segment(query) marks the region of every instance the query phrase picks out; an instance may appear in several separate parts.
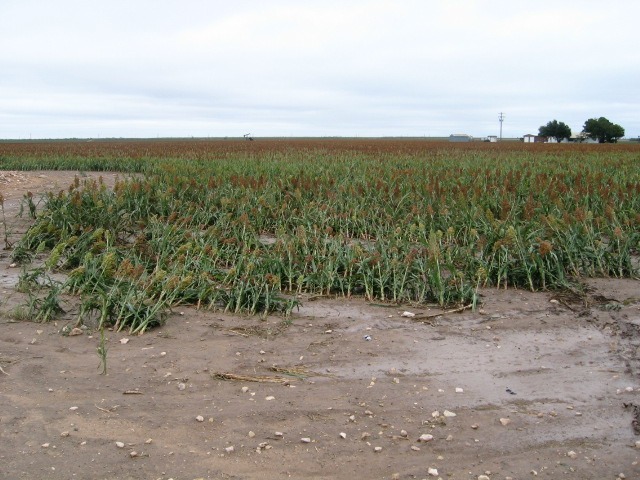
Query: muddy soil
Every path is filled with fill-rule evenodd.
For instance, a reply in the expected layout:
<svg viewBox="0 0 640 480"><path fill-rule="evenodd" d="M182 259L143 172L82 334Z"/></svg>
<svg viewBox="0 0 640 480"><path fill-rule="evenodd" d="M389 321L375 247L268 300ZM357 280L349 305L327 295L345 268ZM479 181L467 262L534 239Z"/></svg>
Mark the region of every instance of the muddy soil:
<svg viewBox="0 0 640 480"><path fill-rule="evenodd" d="M592 479L640 478L640 438L634 430L635 404L640 405L640 281L609 279L588 280L589 294L581 299L550 292L533 293L519 290L484 290L481 310L444 314L436 308L375 304L360 299L302 298L303 306L289 318L236 316L187 308L174 310L164 326L138 337L122 332L107 332L107 375L100 375L99 335L90 328L73 337L60 333L77 318L72 304L62 319L48 325L24 321L18 313L26 297L15 289L20 271L11 267L10 250L4 250L0 266L0 478L15 479L336 479L477 479L481 474L493 479L557 478ZM9 241L14 242L28 227L28 218L16 218L23 193L67 188L77 172L0 173ZM115 175L102 174L112 185Z"/></svg>

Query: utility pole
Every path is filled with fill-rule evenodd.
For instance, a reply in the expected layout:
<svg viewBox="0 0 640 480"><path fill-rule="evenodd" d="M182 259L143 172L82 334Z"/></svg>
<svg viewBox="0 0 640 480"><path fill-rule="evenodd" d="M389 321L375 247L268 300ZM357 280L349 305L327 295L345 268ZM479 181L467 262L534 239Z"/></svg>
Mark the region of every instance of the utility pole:
<svg viewBox="0 0 640 480"><path fill-rule="evenodd" d="M502 127L505 116L506 115L502 112L499 113L500 131L500 140L502 140Z"/></svg>

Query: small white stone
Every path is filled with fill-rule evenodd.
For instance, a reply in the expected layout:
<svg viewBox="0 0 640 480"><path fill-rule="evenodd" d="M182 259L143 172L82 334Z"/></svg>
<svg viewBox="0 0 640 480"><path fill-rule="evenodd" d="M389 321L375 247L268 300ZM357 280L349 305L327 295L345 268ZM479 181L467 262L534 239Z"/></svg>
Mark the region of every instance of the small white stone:
<svg viewBox="0 0 640 480"><path fill-rule="evenodd" d="M152 438L149 438L143 443L147 444L151 444L153 442Z"/></svg>
<svg viewBox="0 0 640 480"><path fill-rule="evenodd" d="M636 449L640 449L640 440L639 440L635 442L635 447Z"/></svg>
<svg viewBox="0 0 640 480"><path fill-rule="evenodd" d="M409 436L407 431L403 429L402 431L401 429L400 436L405 437Z"/></svg>
<svg viewBox="0 0 640 480"><path fill-rule="evenodd" d="M301 442L304 443L311 443L311 439L307 437L303 437L302 439L301 437Z"/></svg>
<svg viewBox="0 0 640 480"><path fill-rule="evenodd" d="M249 388L250 387L244 386L243 386L241 390L244 393L248 392Z"/></svg>
<svg viewBox="0 0 640 480"><path fill-rule="evenodd" d="M226 447L225 450L228 453L232 453L234 450L234 446L228 446L230 447Z"/></svg>
<svg viewBox="0 0 640 480"><path fill-rule="evenodd" d="M404 311L401 316L404 317L411 318L415 317L415 313L407 311Z"/></svg>
<svg viewBox="0 0 640 480"><path fill-rule="evenodd" d="M271 401L275 399L275 397L273 396L269 396L265 397L265 400L267 401Z"/></svg>
<svg viewBox="0 0 640 480"><path fill-rule="evenodd" d="M374 450L377 454L378 453L382 451L382 447L378 446L376 446L375 448L374 446Z"/></svg>
<svg viewBox="0 0 640 480"><path fill-rule="evenodd" d="M115 444L118 448L124 448L125 444L124 443L120 441L116 441Z"/></svg>
<svg viewBox="0 0 640 480"><path fill-rule="evenodd" d="M248 436L250 437L248 438L253 438L255 437L255 433L253 431L249 431Z"/></svg>
<svg viewBox="0 0 640 480"><path fill-rule="evenodd" d="M427 434L423 434L419 437L418 441L421 442L428 442L433 440L434 439L433 435Z"/></svg>
<svg viewBox="0 0 640 480"><path fill-rule="evenodd" d="M134 458L138 456L138 453L135 451L131 451L129 454L131 458Z"/></svg>
<svg viewBox="0 0 640 480"><path fill-rule="evenodd" d="M69 408L70 411L74 411L78 410L79 407L75 406L73 406Z"/></svg>
<svg viewBox="0 0 640 480"><path fill-rule="evenodd" d="M283 437L283 432L282 432L277 431L273 434L277 437Z"/></svg>
<svg viewBox="0 0 640 480"><path fill-rule="evenodd" d="M626 475L624 473L620 473L618 476L619 479L626 479Z"/></svg>
<svg viewBox="0 0 640 480"><path fill-rule="evenodd" d="M433 411L435 412L431 412L433 413L431 414L433 418L438 418L440 416L440 412L438 411Z"/></svg>
<svg viewBox="0 0 640 480"><path fill-rule="evenodd" d="M431 476L438 476L438 470L435 468L428 468L428 474Z"/></svg>
<svg viewBox="0 0 640 480"><path fill-rule="evenodd" d="M444 416L447 417L456 417L456 414L453 412L446 410L443 413Z"/></svg>
<svg viewBox="0 0 640 480"><path fill-rule="evenodd" d="M416 451L420 451L420 447L413 445L411 446L411 450Z"/></svg>
<svg viewBox="0 0 640 480"><path fill-rule="evenodd" d="M197 417L196 415L196 419L198 422L202 422L204 421L204 417L200 415L198 415Z"/></svg>
<svg viewBox="0 0 640 480"><path fill-rule="evenodd" d="M340 432L339 435L342 439L346 439L347 434L344 432Z"/></svg>
<svg viewBox="0 0 640 480"><path fill-rule="evenodd" d="M67 431L62 431L64 432L61 432L60 436L63 437L67 437L71 434Z"/></svg>
<svg viewBox="0 0 640 480"><path fill-rule="evenodd" d="M186 389L186 385L183 383L178 383L178 389L182 391Z"/></svg>
<svg viewBox="0 0 640 480"><path fill-rule="evenodd" d="M160 353L160 356L166 356L167 352L164 351Z"/></svg>
<svg viewBox="0 0 640 480"><path fill-rule="evenodd" d="M129 338L121 338L120 341L121 345L122 343L123 345L128 343L129 342Z"/></svg>
<svg viewBox="0 0 640 480"><path fill-rule="evenodd" d="M43 448L48 448L50 445L50 443L45 443L40 446Z"/></svg>
<svg viewBox="0 0 640 480"><path fill-rule="evenodd" d="M491 480L489 479L491 478L486 475L481 475L477 477L477 480Z"/></svg>
<svg viewBox="0 0 640 480"><path fill-rule="evenodd" d="M500 423L504 426L506 426L511 423L511 419L507 418L500 418Z"/></svg>
<svg viewBox="0 0 640 480"><path fill-rule="evenodd" d="M629 386L630 387L626 387L625 390L627 392L633 392L634 388L633 390L633 387Z"/></svg>
<svg viewBox="0 0 640 480"><path fill-rule="evenodd" d="M577 457L577 453L574 451L569 451L567 454L568 457L574 459Z"/></svg>
<svg viewBox="0 0 640 480"><path fill-rule="evenodd" d="M464 393L464 389L459 387L456 387L455 390L456 393Z"/></svg>

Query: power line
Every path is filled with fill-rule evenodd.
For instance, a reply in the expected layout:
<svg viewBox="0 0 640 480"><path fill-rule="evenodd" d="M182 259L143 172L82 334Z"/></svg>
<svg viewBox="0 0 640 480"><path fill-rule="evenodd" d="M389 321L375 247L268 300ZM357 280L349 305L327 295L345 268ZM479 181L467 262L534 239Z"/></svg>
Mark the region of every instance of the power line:
<svg viewBox="0 0 640 480"><path fill-rule="evenodd" d="M499 113L500 131L500 141L502 138L502 127L505 116L506 115L502 112Z"/></svg>

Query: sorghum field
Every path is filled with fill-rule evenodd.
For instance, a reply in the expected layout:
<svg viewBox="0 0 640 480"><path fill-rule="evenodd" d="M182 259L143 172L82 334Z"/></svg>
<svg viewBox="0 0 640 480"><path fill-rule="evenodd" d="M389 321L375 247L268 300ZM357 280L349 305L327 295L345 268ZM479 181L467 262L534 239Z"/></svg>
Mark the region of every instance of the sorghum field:
<svg viewBox="0 0 640 480"><path fill-rule="evenodd" d="M79 323L86 317L98 318L100 322L138 333L161 322L169 308L180 304L254 314L289 313L298 305L297 294L363 296L368 300L449 307L476 306L479 287L517 287L532 290L579 289L584 277L637 277L640 242L640 145L594 145L454 144L409 140L261 140L253 142L230 140L34 142L0 143L0 169L90 170L123 172L112 191L99 182L78 177L69 189L40 198L26 193L23 202L23 215L32 215L35 222L13 249L13 262L26 265L37 255L45 260L23 271L21 285L47 285L47 294L31 298L31 316L41 322L56 318L59 294L74 294L81 300ZM66 281L53 281L51 272L66 272Z"/></svg>

